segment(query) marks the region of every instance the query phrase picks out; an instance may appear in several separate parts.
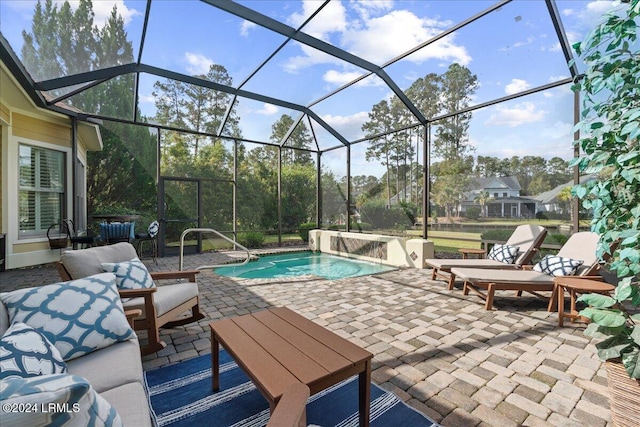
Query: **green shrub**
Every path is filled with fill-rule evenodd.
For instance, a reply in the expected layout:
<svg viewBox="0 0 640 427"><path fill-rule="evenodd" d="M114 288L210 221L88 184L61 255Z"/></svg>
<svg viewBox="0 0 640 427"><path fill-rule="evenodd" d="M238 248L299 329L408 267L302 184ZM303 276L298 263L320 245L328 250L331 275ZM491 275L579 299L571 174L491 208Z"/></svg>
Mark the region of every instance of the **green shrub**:
<svg viewBox="0 0 640 427"><path fill-rule="evenodd" d="M412 226L415 220L415 215L412 207L407 204L405 207L399 206L394 206L387 208L384 200L375 199L369 200L364 204L360 210L362 217L376 229L391 229L400 226Z"/></svg>
<svg viewBox="0 0 640 427"><path fill-rule="evenodd" d="M306 243L309 241L309 231L313 229L317 229L318 227L317 223L313 222L306 222L308 223L303 223L299 225L298 229L298 233L302 240Z"/></svg>
<svg viewBox="0 0 640 427"><path fill-rule="evenodd" d="M476 206L468 206L466 210L464 216L469 219L474 220L475 220L479 219L481 211L481 208Z"/></svg>
<svg viewBox="0 0 640 427"><path fill-rule="evenodd" d="M358 222L351 222L350 227L352 231L360 231L358 232L367 231L372 231L373 228L371 224L364 222L356 223Z"/></svg>
<svg viewBox="0 0 640 427"><path fill-rule="evenodd" d="M551 244L564 245L568 239L570 237L565 235L557 233L551 233L546 236L544 243Z"/></svg>
<svg viewBox="0 0 640 427"><path fill-rule="evenodd" d="M258 232L246 232L238 234L238 243L248 248L261 248L263 245L265 237L262 233Z"/></svg>

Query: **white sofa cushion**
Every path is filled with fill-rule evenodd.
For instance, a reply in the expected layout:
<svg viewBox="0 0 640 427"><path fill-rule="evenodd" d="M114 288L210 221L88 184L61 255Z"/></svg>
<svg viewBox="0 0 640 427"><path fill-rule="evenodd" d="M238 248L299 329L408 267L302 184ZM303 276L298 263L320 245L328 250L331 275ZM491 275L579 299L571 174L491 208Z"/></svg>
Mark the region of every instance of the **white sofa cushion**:
<svg viewBox="0 0 640 427"><path fill-rule="evenodd" d="M65 268L73 280L101 273L103 274L102 263L108 263L129 261L138 256L135 249L130 243L124 242L116 244L85 249L67 251L62 254L60 259Z"/></svg>
<svg viewBox="0 0 640 427"><path fill-rule="evenodd" d="M121 417L126 426L145 427L152 427L151 414L148 399L143 383L136 383L125 384L119 387L100 393L100 395L112 405ZM211 423L215 424L214 419Z"/></svg>
<svg viewBox="0 0 640 427"><path fill-rule="evenodd" d="M190 300L198 295L198 288L197 283L189 282L183 282L164 286L158 286L156 291L153 296L153 300L157 316L161 316L177 306ZM144 298L132 298L123 303L125 309L131 309L135 308L144 309Z"/></svg>
<svg viewBox="0 0 640 427"><path fill-rule="evenodd" d="M70 374L81 376L87 379L98 393L102 392L130 382L143 382L143 371L138 339L131 339L124 342L117 343L110 346L88 354L82 357L71 360L67 362L67 369Z"/></svg>

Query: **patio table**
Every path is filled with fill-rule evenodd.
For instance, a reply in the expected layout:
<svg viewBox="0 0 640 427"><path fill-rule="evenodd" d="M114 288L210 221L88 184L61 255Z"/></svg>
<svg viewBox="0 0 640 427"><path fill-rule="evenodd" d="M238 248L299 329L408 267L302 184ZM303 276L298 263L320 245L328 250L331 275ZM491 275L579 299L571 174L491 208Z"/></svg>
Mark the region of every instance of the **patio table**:
<svg viewBox="0 0 640 427"><path fill-rule="evenodd" d="M357 374L359 378L359 426L364 427L369 425L370 403L371 353L320 326L287 308L275 308L251 314L211 322L212 364L212 387L214 392L219 391L219 343L223 346L249 377L268 402L272 413L285 390L292 384L303 383L309 387L311 396L341 381Z"/></svg>

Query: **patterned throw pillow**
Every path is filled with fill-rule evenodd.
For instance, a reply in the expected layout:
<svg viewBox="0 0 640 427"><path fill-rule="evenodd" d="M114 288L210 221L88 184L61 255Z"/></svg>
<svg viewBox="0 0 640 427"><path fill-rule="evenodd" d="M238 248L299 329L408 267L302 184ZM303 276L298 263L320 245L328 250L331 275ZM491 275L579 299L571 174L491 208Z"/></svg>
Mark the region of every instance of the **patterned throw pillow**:
<svg viewBox="0 0 640 427"><path fill-rule="evenodd" d="M575 260L570 258L566 258L554 255L546 255L541 261L534 265L533 270L552 276L567 276L574 275L579 267L583 264L583 260Z"/></svg>
<svg viewBox="0 0 640 427"><path fill-rule="evenodd" d="M147 232L150 238L153 238L158 234L159 230L159 224L157 220L153 220L148 227Z"/></svg>
<svg viewBox="0 0 640 427"><path fill-rule="evenodd" d="M71 426L122 426L123 422L119 415L111 405L93 389L87 380L81 377L67 374L57 374L27 378L14 378L3 381L0 391L1 406L0 417L3 426L29 426L42 425ZM12 411L11 408L21 408L21 411Z"/></svg>
<svg viewBox="0 0 640 427"><path fill-rule="evenodd" d="M0 293L0 300L6 305L11 323L22 322L42 332L56 347L65 361L76 358L114 343L127 340L135 335L127 321L117 289L114 275L110 273L103 273L81 279L32 288L22 289L7 293Z"/></svg>
<svg viewBox="0 0 640 427"><path fill-rule="evenodd" d="M503 244L495 244L489 252L486 258L509 264L513 264L517 257L519 251L519 247Z"/></svg>
<svg viewBox="0 0 640 427"><path fill-rule="evenodd" d="M0 340L0 378L4 379L13 378L25 378L43 375L62 373L67 372L67 367L56 347L39 331L21 322L17 322L10 326Z"/></svg>
<svg viewBox="0 0 640 427"><path fill-rule="evenodd" d="M130 261L115 263L102 263L102 268L105 272L114 273L116 277L116 284L119 289L143 289L152 288L156 286L151 277L151 276L146 267L138 258L135 258Z"/></svg>

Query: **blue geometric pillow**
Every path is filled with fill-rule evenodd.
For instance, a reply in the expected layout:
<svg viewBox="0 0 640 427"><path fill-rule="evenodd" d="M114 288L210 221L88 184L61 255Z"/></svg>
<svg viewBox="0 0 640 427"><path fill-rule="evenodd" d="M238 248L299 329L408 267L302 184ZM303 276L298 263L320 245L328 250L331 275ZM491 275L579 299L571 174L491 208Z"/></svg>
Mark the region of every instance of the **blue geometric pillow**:
<svg viewBox="0 0 640 427"><path fill-rule="evenodd" d="M12 378L2 382L0 389L0 398L2 402L0 416L3 426L33 426L37 425L74 426L123 426L122 420L119 415L111 405L93 389L86 379L68 374L56 374L27 378ZM25 408L21 411L6 411L13 407Z"/></svg>
<svg viewBox="0 0 640 427"><path fill-rule="evenodd" d="M503 244L495 244L492 248L487 255L487 258L493 260L509 264L513 264L517 257L519 251L519 247Z"/></svg>
<svg viewBox="0 0 640 427"><path fill-rule="evenodd" d="M0 300L6 305L11 323L22 322L41 331L57 348L65 361L76 358L114 343L127 340L135 335L127 321L117 289L114 274L103 273L85 278L33 288L20 289L9 293L0 293Z"/></svg>
<svg viewBox="0 0 640 427"><path fill-rule="evenodd" d="M575 275L577 270L585 261L571 259L553 255L546 255L540 262L534 265L533 270L552 276L566 276Z"/></svg>
<svg viewBox="0 0 640 427"><path fill-rule="evenodd" d="M116 263L102 263L102 269L106 272L114 273L116 277L116 284L119 289L142 289L153 288L156 286L151 277L151 276L146 267L138 258L132 259L134 260Z"/></svg>
<svg viewBox="0 0 640 427"><path fill-rule="evenodd" d="M10 326L0 340L0 378L4 379L11 378L25 378L67 372L67 367L59 352L51 342L39 331L21 322L17 322Z"/></svg>

